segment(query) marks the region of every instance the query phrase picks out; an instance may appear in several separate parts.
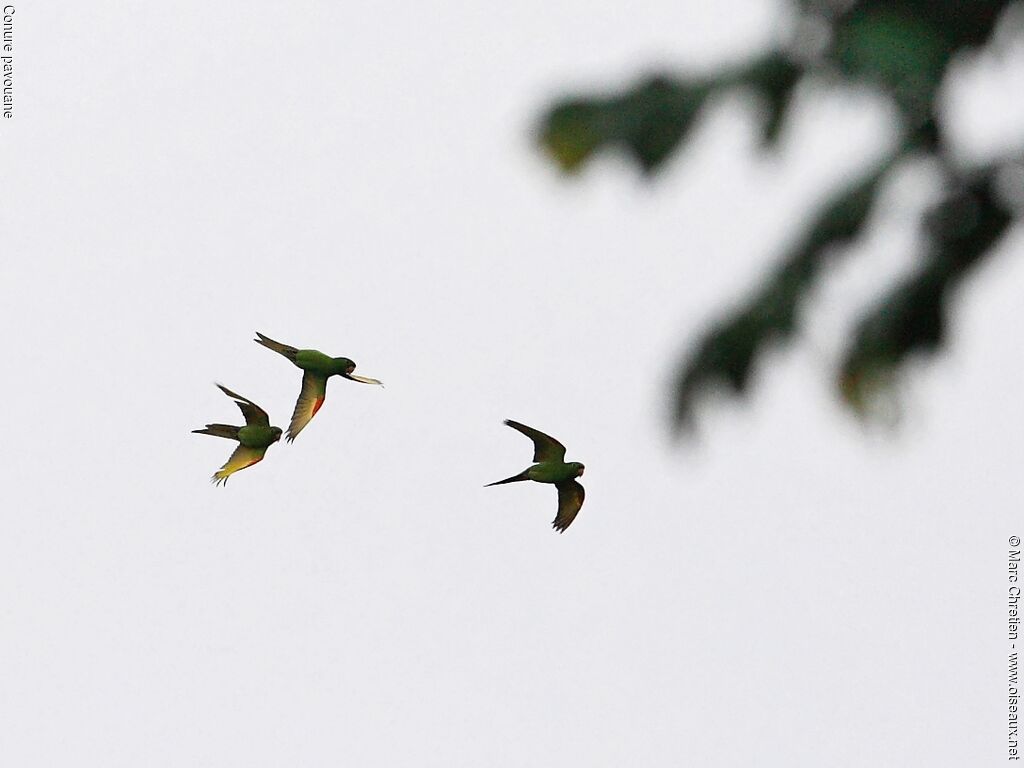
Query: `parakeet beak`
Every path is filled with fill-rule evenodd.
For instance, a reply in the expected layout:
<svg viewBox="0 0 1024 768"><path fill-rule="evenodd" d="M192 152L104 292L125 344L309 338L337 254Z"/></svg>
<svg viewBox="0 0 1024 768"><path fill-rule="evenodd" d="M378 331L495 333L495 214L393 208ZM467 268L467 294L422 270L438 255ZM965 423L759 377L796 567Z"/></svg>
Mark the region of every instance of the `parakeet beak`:
<svg viewBox="0 0 1024 768"><path fill-rule="evenodd" d="M585 469L585 467L580 467L579 471L578 472L577 477L582 477L584 473Z"/></svg>
<svg viewBox="0 0 1024 768"><path fill-rule="evenodd" d="M382 382L378 380L353 374L349 372L349 373L341 374L346 378L357 382L383 386Z"/></svg>

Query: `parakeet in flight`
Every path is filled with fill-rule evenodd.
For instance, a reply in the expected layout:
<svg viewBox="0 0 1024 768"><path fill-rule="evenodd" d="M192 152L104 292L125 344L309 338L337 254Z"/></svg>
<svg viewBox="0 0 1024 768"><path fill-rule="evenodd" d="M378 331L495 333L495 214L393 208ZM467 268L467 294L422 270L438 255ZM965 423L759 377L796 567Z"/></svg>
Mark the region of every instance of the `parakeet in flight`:
<svg viewBox="0 0 1024 768"><path fill-rule="evenodd" d="M268 414L253 402L233 392L222 385L216 385L239 406L247 424L243 427L221 424L207 424L204 429L193 430L194 433L204 434L236 440L239 444L226 463L210 478L215 485L226 483L229 477L235 472L248 467L262 460L269 446L278 441L283 433L279 427L270 425Z"/></svg>
<svg viewBox="0 0 1024 768"><path fill-rule="evenodd" d="M327 381L330 376L338 375L351 380L368 384L383 385L379 380L360 376L353 374L356 366L352 360L343 357L332 358L318 351L305 349L301 350L275 341L256 331L257 338L253 341L281 354L304 371L301 390L288 429L286 438L290 443L309 422L321 407L325 399Z"/></svg>
<svg viewBox="0 0 1024 768"><path fill-rule="evenodd" d="M582 506L585 495L584 487L575 480L584 474L584 465L579 462L564 462L566 448L555 439L533 428L511 420L505 420L504 424L517 430L532 440L535 448L533 459L536 463L517 475L489 484L484 487L514 482L529 480L537 482L554 484L558 491L558 511L552 526L561 533L571 524Z"/></svg>

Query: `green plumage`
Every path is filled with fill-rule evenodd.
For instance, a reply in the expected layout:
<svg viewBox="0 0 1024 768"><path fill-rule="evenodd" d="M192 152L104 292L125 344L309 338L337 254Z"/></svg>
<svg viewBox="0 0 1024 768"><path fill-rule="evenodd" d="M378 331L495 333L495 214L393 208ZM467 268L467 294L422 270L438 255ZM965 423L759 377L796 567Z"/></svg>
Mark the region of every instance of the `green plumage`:
<svg viewBox="0 0 1024 768"><path fill-rule="evenodd" d="M226 395L232 398L240 409L246 421L245 427L215 423L206 425L204 429L192 430L196 433L236 440L239 444L226 463L211 478L215 485L226 483L231 474L261 461L270 445L278 441L283 433L279 427L271 425L267 413L253 402L233 392L222 385L216 384Z"/></svg>
<svg viewBox="0 0 1024 768"><path fill-rule="evenodd" d="M512 420L507 420L503 422L533 440L535 450L533 459L536 463L517 475L489 484L485 487L529 480L541 483L554 484L558 490L559 505L556 517L551 525L561 533L571 524L583 504L585 492L583 487L575 479L583 475L585 467L581 462L565 462L564 458L566 449L560 442L537 430Z"/></svg>
<svg viewBox="0 0 1024 768"><path fill-rule="evenodd" d="M327 380L335 375L362 383L382 385L379 380L353 374L356 366L352 360L344 357L332 358L316 350L300 349L275 341L256 331L256 342L282 355L304 371L301 390L288 428L287 439L290 443L310 421L325 401Z"/></svg>

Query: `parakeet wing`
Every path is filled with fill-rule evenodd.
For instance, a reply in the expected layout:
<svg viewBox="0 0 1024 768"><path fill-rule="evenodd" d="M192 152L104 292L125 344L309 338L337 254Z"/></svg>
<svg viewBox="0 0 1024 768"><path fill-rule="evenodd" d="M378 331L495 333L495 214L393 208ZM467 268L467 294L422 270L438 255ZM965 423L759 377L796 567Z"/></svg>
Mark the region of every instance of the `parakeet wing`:
<svg viewBox="0 0 1024 768"><path fill-rule="evenodd" d="M219 471L214 474L211 479L215 485L225 484L231 474L254 464L262 460L267 448L249 448L240 444Z"/></svg>
<svg viewBox="0 0 1024 768"><path fill-rule="evenodd" d="M309 422L319 409L324 401L326 393L326 378L307 371L303 374L302 388L294 410L288 430L287 441L293 441L299 433Z"/></svg>
<svg viewBox="0 0 1024 768"><path fill-rule="evenodd" d="M557 484L559 506L557 516L551 525L561 533L572 523L584 502L585 492L584 487L574 479L570 479Z"/></svg>
<svg viewBox="0 0 1024 768"><path fill-rule="evenodd" d="M521 432L533 441L535 448L533 462L564 461L566 449L562 444L553 438L535 429L512 420L504 420L505 424Z"/></svg>
<svg viewBox="0 0 1024 768"><path fill-rule="evenodd" d="M251 425L270 426L268 414L261 408L251 401L244 397L233 392L224 386L218 383L217 386L228 396L235 400L243 415L247 425Z"/></svg>
<svg viewBox="0 0 1024 768"><path fill-rule="evenodd" d="M357 382L368 384L378 385L383 386L383 383L379 380L373 378L361 376L354 374L349 373L346 377Z"/></svg>

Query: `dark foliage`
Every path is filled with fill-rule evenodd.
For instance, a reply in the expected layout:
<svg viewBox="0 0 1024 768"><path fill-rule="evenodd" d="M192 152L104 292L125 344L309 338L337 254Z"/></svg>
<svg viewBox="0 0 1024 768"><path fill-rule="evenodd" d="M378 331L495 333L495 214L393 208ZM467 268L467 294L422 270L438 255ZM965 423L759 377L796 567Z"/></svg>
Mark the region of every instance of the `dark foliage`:
<svg viewBox="0 0 1024 768"><path fill-rule="evenodd" d="M742 87L757 96L764 149L775 146L789 113L795 88L807 77L872 87L889 98L897 109L901 137L894 151L824 203L795 242L785 249L776 268L737 310L712 325L681 365L676 381L674 426L691 425L696 400L706 388L723 385L738 395L747 392L760 354L773 344L785 343L798 332L802 302L831 260L845 253L867 224L878 190L896 166L911 159L932 158L942 169L946 187L941 200L925 217L921 228L926 252L919 269L866 311L853 333L837 374L838 389L846 403L863 413L870 396L893 377L900 364L912 353L933 353L946 339L948 297L965 275L986 258L1021 211L998 194L1000 176L1022 157L1008 157L982 168L962 169L950 157L936 97L951 60L960 51L988 43L1010 0L795 0L801 21L791 42L740 66L703 77L655 75L620 94L568 98L554 105L542 121L541 143L564 172L575 172L598 151L624 151L647 175L656 172L685 140L712 95Z"/></svg>

